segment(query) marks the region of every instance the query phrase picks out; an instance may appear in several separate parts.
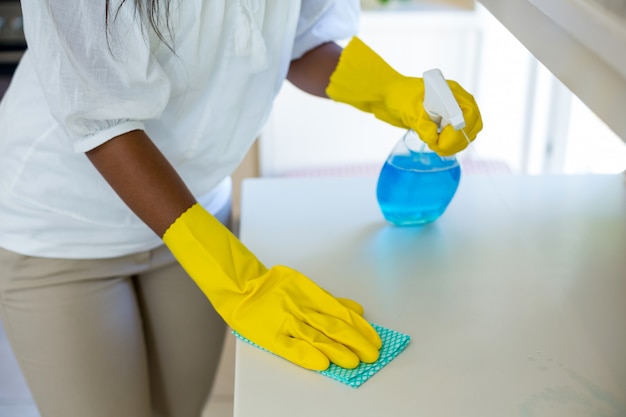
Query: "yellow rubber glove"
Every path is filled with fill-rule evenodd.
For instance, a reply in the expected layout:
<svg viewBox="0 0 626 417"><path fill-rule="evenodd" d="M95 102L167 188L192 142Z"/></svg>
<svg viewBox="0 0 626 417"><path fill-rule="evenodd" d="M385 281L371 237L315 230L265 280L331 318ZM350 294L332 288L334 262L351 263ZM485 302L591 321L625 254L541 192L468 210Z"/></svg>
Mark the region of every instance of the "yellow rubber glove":
<svg viewBox="0 0 626 417"><path fill-rule="evenodd" d="M369 363L377 361L382 343L377 333L362 316L362 307L354 301L335 298L301 273L284 266L278 266L268 269L222 224L197 203L178 218L164 234L163 240L183 267L211 302L216 310L232 328L250 340L273 353L307 369L325 370L331 362L345 368L355 368L361 361Z"/></svg>
<svg viewBox="0 0 626 417"><path fill-rule="evenodd" d="M361 110L372 113L378 118L395 126L414 130L433 151L443 156L452 155L464 149L469 143L461 130L455 131L451 126L447 126L438 134L438 126L431 121L423 106L424 94L424 83L422 78L408 77L397 72L378 55L357 37L354 37L342 52L339 62L331 77L325 93L333 100L351 105ZM470 141L474 140L483 126L480 112L474 98L455 81L448 80L451 90L463 112L466 125L464 129Z"/></svg>

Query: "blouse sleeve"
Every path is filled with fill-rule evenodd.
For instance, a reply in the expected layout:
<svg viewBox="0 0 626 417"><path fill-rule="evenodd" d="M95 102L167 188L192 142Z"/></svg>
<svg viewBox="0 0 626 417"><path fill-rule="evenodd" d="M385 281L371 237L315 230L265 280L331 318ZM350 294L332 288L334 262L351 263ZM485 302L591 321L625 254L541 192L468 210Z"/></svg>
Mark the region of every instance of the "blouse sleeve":
<svg viewBox="0 0 626 417"><path fill-rule="evenodd" d="M119 0L112 1L107 35L104 1L82 0L22 0L24 27L29 53L53 117L67 130L77 152L85 152L120 134L145 127L142 121L158 117L166 106L170 92L170 84L168 78L151 53L150 43L146 28L140 23L132 1L126 1L118 11Z"/></svg>
<svg viewBox="0 0 626 417"><path fill-rule="evenodd" d="M359 25L360 4L360 0L328 0L324 1L316 0L302 0L300 14L294 47L292 53L292 59L300 58L304 53L325 42L347 39L353 36L357 33Z"/></svg>

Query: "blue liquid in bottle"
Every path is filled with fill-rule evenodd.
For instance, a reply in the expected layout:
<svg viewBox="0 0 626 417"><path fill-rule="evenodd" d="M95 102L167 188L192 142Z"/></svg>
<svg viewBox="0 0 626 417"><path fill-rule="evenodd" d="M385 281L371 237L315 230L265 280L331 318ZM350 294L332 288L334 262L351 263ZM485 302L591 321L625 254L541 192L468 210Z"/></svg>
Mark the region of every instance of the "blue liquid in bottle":
<svg viewBox="0 0 626 417"><path fill-rule="evenodd" d="M461 170L456 157L442 157L424 147L419 151L410 150L401 142L385 162L380 174L377 187L377 199L384 216L388 221L398 226L422 225L434 221L443 214L455 194L458 187L461 175Z"/></svg>

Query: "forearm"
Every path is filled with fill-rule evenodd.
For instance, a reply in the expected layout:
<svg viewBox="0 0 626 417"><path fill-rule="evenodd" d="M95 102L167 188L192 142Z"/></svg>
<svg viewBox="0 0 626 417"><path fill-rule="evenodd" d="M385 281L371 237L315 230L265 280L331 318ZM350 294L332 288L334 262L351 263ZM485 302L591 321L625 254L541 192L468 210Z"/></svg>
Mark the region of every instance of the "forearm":
<svg viewBox="0 0 626 417"><path fill-rule="evenodd" d="M124 134L112 139L90 151L86 155L109 184L134 213L146 223L158 236L162 237L167 228L186 210L195 203L195 199L175 170L143 131L136 130Z"/></svg>
<svg viewBox="0 0 626 417"><path fill-rule="evenodd" d="M321 45L308 52L300 58L291 62L287 78L291 83L302 90L319 97L327 97L325 90L329 83L330 77L337 65L342 49L339 45L331 42Z"/></svg>

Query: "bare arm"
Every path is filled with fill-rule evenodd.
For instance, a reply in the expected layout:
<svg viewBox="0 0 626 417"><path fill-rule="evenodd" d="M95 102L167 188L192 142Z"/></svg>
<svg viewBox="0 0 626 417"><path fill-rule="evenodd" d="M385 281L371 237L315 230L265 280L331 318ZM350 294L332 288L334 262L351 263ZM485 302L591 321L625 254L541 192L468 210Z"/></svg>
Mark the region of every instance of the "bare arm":
<svg viewBox="0 0 626 417"><path fill-rule="evenodd" d="M300 58L291 62L287 78L291 83L302 90L319 97L327 97L325 90L328 85L330 77L336 67L342 51L341 47L334 43L330 42L321 45L308 52Z"/></svg>
<svg viewBox="0 0 626 417"><path fill-rule="evenodd" d="M132 211L146 223L158 236L162 237L167 228L187 209L195 203L195 199L182 180L173 168L146 134L142 131L135 130L116 137L88 152L87 156L101 174Z"/></svg>
<svg viewBox="0 0 626 417"><path fill-rule="evenodd" d="M158 236L162 237L167 228L186 210L195 203L195 199L177 173L146 134L138 130L129 132L114 138L88 152L87 156L100 173L132 211L148 225ZM297 87L311 94L321 97L327 97L325 92L329 79L337 64L342 49L336 43L325 43L307 53L299 59L292 61L287 79Z"/></svg>

